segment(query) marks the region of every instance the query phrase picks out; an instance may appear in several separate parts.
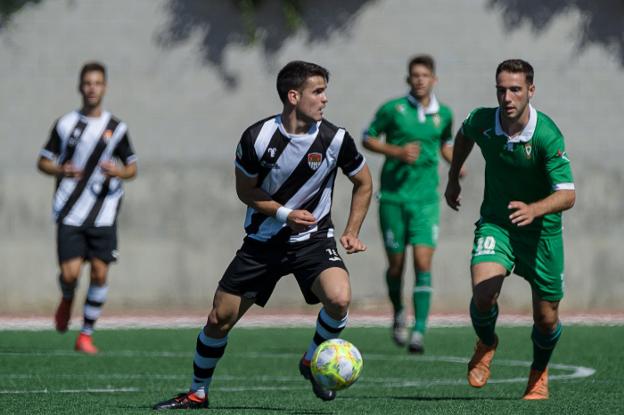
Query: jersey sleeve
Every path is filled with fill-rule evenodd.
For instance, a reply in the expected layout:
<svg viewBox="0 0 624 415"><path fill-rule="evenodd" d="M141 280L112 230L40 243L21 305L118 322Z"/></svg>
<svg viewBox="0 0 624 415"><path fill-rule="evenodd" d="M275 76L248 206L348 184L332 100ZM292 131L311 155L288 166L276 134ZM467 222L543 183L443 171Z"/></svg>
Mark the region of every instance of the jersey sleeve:
<svg viewBox="0 0 624 415"><path fill-rule="evenodd" d="M242 135L237 147L236 150L235 166L249 177L254 177L258 175L259 171L259 161L254 147L254 143L250 133L247 129Z"/></svg>
<svg viewBox="0 0 624 415"><path fill-rule="evenodd" d="M357 149L355 142L348 132L345 132L345 134L342 145L339 152L337 164L342 170L344 174L350 177L358 173L365 165L365 158Z"/></svg>
<svg viewBox="0 0 624 415"><path fill-rule="evenodd" d="M476 109L470 112L466 118L463 122L461 128L460 126L460 131L463 136L474 141L476 141L479 135L476 131L476 125L475 116L479 109Z"/></svg>
<svg viewBox="0 0 624 415"><path fill-rule="evenodd" d="M364 132L363 138L366 139L370 137L378 138L382 134L386 133L391 119L387 111L386 104L378 109L372 122Z"/></svg>
<svg viewBox="0 0 624 415"><path fill-rule="evenodd" d="M449 112L446 118L446 123L440 137L440 145L448 145L452 146L454 143L454 138L452 130L453 130L453 118L452 113Z"/></svg>
<svg viewBox="0 0 624 415"><path fill-rule="evenodd" d="M562 190L575 190L570 161L566 152L564 140L562 135L558 134L546 142L544 150L544 161L545 169L551 184L553 191Z"/></svg>
<svg viewBox="0 0 624 415"><path fill-rule="evenodd" d="M57 129L59 123L55 123L51 130L50 135L48 140L40 152L40 156L48 159L53 160L57 159L61 152L61 139Z"/></svg>
<svg viewBox="0 0 624 415"><path fill-rule="evenodd" d="M124 165L128 165L136 162L137 158L130 140L128 133L126 132L117 145L114 150L113 155L117 157L121 160Z"/></svg>

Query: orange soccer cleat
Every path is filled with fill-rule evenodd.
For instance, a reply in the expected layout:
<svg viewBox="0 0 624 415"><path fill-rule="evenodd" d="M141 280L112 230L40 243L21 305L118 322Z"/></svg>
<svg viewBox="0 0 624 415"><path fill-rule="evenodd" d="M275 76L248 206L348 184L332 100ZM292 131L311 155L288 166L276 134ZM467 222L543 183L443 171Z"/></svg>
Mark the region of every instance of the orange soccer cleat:
<svg viewBox="0 0 624 415"><path fill-rule="evenodd" d="M75 346L76 351L92 355L98 354L98 349L94 346L92 340L92 336L84 333L80 333L76 341Z"/></svg>
<svg viewBox="0 0 624 415"><path fill-rule="evenodd" d="M531 368L528 383L523 398L525 400L544 400L549 399L548 380L548 370L547 368L542 371L534 370L536 369Z"/></svg>
<svg viewBox="0 0 624 415"><path fill-rule="evenodd" d="M468 365L468 371L467 378L469 383L472 387L479 388L485 386L490 376L490 365L494 356L498 343L498 337L496 337L494 345L490 346L485 345L479 338L475 347L475 351Z"/></svg>

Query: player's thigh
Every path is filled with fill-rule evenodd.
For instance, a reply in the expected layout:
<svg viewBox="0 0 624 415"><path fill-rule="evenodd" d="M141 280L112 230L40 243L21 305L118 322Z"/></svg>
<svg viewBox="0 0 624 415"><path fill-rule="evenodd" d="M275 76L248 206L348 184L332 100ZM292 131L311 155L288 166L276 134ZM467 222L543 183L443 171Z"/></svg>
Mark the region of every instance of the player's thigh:
<svg viewBox="0 0 624 415"><path fill-rule="evenodd" d="M59 224L57 228L57 253L58 261L63 270L63 263L67 263L71 260L78 260L81 264L83 259L87 257L88 252L87 237L83 228L81 227Z"/></svg>
<svg viewBox="0 0 624 415"><path fill-rule="evenodd" d="M438 201L424 203L420 202L405 203L405 212L407 231L407 242L413 246L418 246L430 248L433 252L437 245L439 230L439 220L440 210ZM421 258L424 260L427 258Z"/></svg>
<svg viewBox="0 0 624 415"><path fill-rule="evenodd" d="M115 225L111 226L93 227L87 227L85 231L88 250L87 257L90 259L96 258L107 264L109 264L116 261L118 257L117 244L117 230Z"/></svg>
<svg viewBox="0 0 624 415"><path fill-rule="evenodd" d="M486 309L495 303L501 290L504 279L510 273L514 266L514 256L508 231L494 224L486 223L479 223L476 228L471 257L471 276L473 291L473 299L479 309Z"/></svg>
<svg viewBox="0 0 624 415"><path fill-rule="evenodd" d="M275 264L282 256L279 252L275 252L269 247L259 242L249 241L245 241L232 260L219 281L219 289L225 292L250 300L263 307L267 302L271 295L279 279L283 274L280 273Z"/></svg>
<svg viewBox="0 0 624 415"><path fill-rule="evenodd" d="M96 257L92 257L90 260L91 268L91 281L99 285L102 285L106 283L109 267L109 263L106 262Z"/></svg>
<svg viewBox="0 0 624 415"><path fill-rule="evenodd" d="M405 251L406 239L406 226L403 207L402 204L381 201L379 205L379 220L381 232L385 249L388 254L402 253Z"/></svg>
<svg viewBox="0 0 624 415"><path fill-rule="evenodd" d="M69 259L60 263L60 267L63 280L66 282L72 282L79 278L83 262L83 258L77 257L79 258L75 258Z"/></svg>
<svg viewBox="0 0 624 415"><path fill-rule="evenodd" d="M347 269L342 258L338 252L334 238L327 238L319 240L308 241L292 248L288 255L289 259L289 265L286 272L292 272L295 277L306 302L311 305L321 302L325 305L334 304L339 308L350 302L350 288Z"/></svg>
<svg viewBox="0 0 624 415"><path fill-rule="evenodd" d="M562 237L559 235L550 237L520 237L514 238L514 248L517 253L516 267L515 272L524 278L531 284L532 290L540 299L550 302L558 302L564 297L564 250Z"/></svg>

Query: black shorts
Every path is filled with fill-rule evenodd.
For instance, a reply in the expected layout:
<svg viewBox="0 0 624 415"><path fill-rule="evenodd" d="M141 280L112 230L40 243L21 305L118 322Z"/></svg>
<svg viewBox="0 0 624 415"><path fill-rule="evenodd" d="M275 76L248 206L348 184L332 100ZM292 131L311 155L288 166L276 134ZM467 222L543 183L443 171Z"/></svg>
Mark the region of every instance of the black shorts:
<svg viewBox="0 0 624 415"><path fill-rule="evenodd" d="M311 290L311 286L321 272L329 268L336 267L347 270L342 259L337 252L336 243L333 238L319 239L277 246L260 242L247 238L228 267L219 283L219 287L229 293L250 299L254 299L256 304L263 307L267 302L280 278L288 274L294 274L305 300L309 304L315 304L321 302Z"/></svg>
<svg viewBox="0 0 624 415"><path fill-rule="evenodd" d="M111 226L98 227L90 226L74 226L59 224L57 230L57 253L59 263L75 258L80 257L86 259L97 258L107 263L115 262L118 257L116 227L115 225Z"/></svg>

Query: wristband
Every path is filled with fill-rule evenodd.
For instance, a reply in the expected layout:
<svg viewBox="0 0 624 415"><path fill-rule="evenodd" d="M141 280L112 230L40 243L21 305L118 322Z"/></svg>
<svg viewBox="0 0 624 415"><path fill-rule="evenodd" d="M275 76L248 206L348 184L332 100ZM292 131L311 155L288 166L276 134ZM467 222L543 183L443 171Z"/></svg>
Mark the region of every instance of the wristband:
<svg viewBox="0 0 624 415"><path fill-rule="evenodd" d="M292 211L293 210L284 206L282 206L278 208L276 212L275 217L279 222L286 223L287 221L288 216Z"/></svg>

